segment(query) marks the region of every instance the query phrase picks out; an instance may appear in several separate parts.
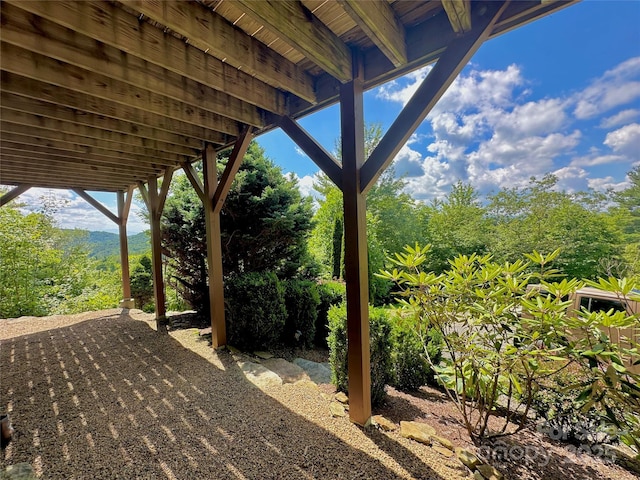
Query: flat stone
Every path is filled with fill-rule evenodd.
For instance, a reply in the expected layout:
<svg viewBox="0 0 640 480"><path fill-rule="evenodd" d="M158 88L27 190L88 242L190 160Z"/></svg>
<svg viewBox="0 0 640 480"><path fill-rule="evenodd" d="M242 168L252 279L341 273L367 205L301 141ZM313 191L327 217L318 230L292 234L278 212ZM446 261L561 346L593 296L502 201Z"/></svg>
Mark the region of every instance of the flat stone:
<svg viewBox="0 0 640 480"><path fill-rule="evenodd" d="M226 347L231 354L236 355L242 354L242 352L238 349L230 345L227 345Z"/></svg>
<svg viewBox="0 0 640 480"><path fill-rule="evenodd" d="M25 462L7 466L3 476L0 470L0 478L6 478L9 480L37 480L36 476L31 465Z"/></svg>
<svg viewBox="0 0 640 480"><path fill-rule="evenodd" d="M327 364L315 362L300 358L295 358L292 363L304 369L311 380L317 384L331 384L331 369L327 365Z"/></svg>
<svg viewBox="0 0 640 480"><path fill-rule="evenodd" d="M484 479L491 480L503 480L504 477L502 473L492 466L485 464L481 464L476 467L476 471L480 472Z"/></svg>
<svg viewBox="0 0 640 480"><path fill-rule="evenodd" d="M461 448L456 448L455 453L459 461L466 466L472 471L476 469L480 462L477 456L468 450Z"/></svg>
<svg viewBox="0 0 640 480"><path fill-rule="evenodd" d="M335 394L335 400L343 404L348 404L349 401L347 395L343 392L339 392Z"/></svg>
<svg viewBox="0 0 640 480"><path fill-rule="evenodd" d="M270 359L274 357L274 355L268 352L262 351L256 351L252 353L257 357L261 359L266 360Z"/></svg>
<svg viewBox="0 0 640 480"><path fill-rule="evenodd" d="M473 476L474 480L485 480L483 476L480 472L476 470L476 471L473 472Z"/></svg>
<svg viewBox="0 0 640 480"><path fill-rule="evenodd" d="M278 386L282 385L283 381L276 373L257 363L248 361L244 362L238 362L238 365L248 380L252 383L260 388L267 387Z"/></svg>
<svg viewBox="0 0 640 480"><path fill-rule="evenodd" d="M396 429L396 424L388 419L381 415L376 415L372 417L372 419L375 423L377 425L382 429L386 431L391 431Z"/></svg>
<svg viewBox="0 0 640 480"><path fill-rule="evenodd" d="M346 415L346 411L343 404L336 402L331 402L329 406L330 410L331 413L333 417L345 417Z"/></svg>
<svg viewBox="0 0 640 480"><path fill-rule="evenodd" d="M431 445L432 441L432 436L436 434L436 432L434 428L426 424L422 423L407 421L400 421L400 432L403 437L415 440L423 444Z"/></svg>
<svg viewBox="0 0 640 480"><path fill-rule="evenodd" d="M435 451L448 458L452 457L454 454L450 449L439 446L438 447L437 445L432 447L434 451Z"/></svg>
<svg viewBox="0 0 640 480"><path fill-rule="evenodd" d="M443 437L437 435L433 435L432 438L439 443L444 447L452 451L454 450L454 447L451 441Z"/></svg>
<svg viewBox="0 0 640 480"><path fill-rule="evenodd" d="M199 335L201 336L208 335L212 334L212 327L208 327L199 330Z"/></svg>
<svg viewBox="0 0 640 480"><path fill-rule="evenodd" d="M281 358L271 358L267 359L264 359L260 364L277 374L281 378L283 383L294 383L303 380L309 380L309 378L305 371L300 367Z"/></svg>

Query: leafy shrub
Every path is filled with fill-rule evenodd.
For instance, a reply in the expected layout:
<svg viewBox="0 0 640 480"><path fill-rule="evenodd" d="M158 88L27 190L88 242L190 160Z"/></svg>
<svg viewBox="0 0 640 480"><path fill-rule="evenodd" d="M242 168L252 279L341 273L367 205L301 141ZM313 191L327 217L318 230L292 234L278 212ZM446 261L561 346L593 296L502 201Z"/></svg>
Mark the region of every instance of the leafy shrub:
<svg viewBox="0 0 640 480"><path fill-rule="evenodd" d="M440 363L441 358L442 336L437 329L431 328L426 331L423 338L409 323L398 317L393 328L393 345L394 387L402 391L415 391L425 384L434 382L434 372L425 356L425 347L429 358L436 365Z"/></svg>
<svg viewBox="0 0 640 480"><path fill-rule="evenodd" d="M392 379L393 374L392 357L392 342L391 338L392 326L387 311L381 308L369 308L370 332L371 393L372 405L380 404L385 397L385 387ZM329 335L328 340L330 352L330 363L332 371L332 381L338 390L348 393L347 330L347 324L346 305L331 307L329 311Z"/></svg>
<svg viewBox="0 0 640 480"><path fill-rule="evenodd" d="M331 307L338 305L345 301L346 297L346 287L344 283L333 281L318 283L319 303L317 310L317 315L315 329L315 335L314 342L316 346L323 348L327 348L327 337L329 333L329 329L328 312Z"/></svg>
<svg viewBox="0 0 640 480"><path fill-rule="evenodd" d="M290 345L298 345L306 347L310 347L313 343L314 339L320 299L317 286L314 282L307 280L291 279L284 282L284 290L287 318L283 332L282 339L285 344Z"/></svg>
<svg viewBox="0 0 640 480"><path fill-rule="evenodd" d="M241 349L250 350L265 349L279 344L287 316L284 297L284 289L274 272L253 272L229 278L225 284L227 331L229 344Z"/></svg>

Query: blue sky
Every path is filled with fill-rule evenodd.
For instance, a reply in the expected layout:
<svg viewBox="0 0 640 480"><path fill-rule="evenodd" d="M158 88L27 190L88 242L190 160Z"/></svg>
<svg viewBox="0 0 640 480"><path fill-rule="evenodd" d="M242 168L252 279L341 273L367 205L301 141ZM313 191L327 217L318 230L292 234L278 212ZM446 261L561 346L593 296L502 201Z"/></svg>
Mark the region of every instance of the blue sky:
<svg viewBox="0 0 640 480"><path fill-rule="evenodd" d="M587 0L485 43L395 159L396 173L406 176L408 193L423 201L441 198L459 180L470 183L483 193L525 184L530 177L553 173L560 178L559 186L568 191L626 187L626 173L640 161L640 1L593 1ZM429 67L365 93L365 122L382 124L383 131L388 128L429 70ZM267 155L286 171L297 174L303 193L312 194L313 179L319 170L281 130L257 137ZM69 206L58 213L61 227L116 231L115 225L70 192L56 191L56 195L69 199ZM328 151L334 151L339 132L339 108L335 105L299 121ZM130 219L129 232L136 232L147 228L135 215L136 206ZM20 199L33 205L42 191L34 189ZM106 205L115 209L115 195L95 195Z"/></svg>

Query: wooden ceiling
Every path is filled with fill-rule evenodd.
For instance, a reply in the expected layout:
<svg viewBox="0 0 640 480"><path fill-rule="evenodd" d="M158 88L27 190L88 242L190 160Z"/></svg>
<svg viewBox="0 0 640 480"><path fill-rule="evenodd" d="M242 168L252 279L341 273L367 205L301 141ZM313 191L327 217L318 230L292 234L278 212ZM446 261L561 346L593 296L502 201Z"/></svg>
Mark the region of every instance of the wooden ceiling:
<svg viewBox="0 0 640 480"><path fill-rule="evenodd" d="M404 0L306 0L298 1L214 0L189 1L177 0L69 1L46 0L4 0L1 4L0 49L0 184L117 192L161 174L167 169L199 159L205 141L218 150L231 146L249 125L258 134L277 127L283 117L298 118L337 101L340 83L350 81L353 56L363 63L366 88L370 88L435 61L450 41L473 26L473 16L482 16L485 3L465 0L422 1ZM494 27L492 37L557 10L576 1L512 1Z"/></svg>

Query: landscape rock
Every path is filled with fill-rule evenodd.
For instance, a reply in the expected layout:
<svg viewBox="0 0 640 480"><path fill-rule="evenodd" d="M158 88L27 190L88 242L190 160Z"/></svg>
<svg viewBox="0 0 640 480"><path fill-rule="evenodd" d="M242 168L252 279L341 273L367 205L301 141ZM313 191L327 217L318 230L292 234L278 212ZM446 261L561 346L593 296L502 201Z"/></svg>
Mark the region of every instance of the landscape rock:
<svg viewBox="0 0 640 480"><path fill-rule="evenodd" d="M409 421L400 421L400 432L403 437L415 440L424 444L431 445L432 441L432 436L436 435L435 429L427 424Z"/></svg>
<svg viewBox="0 0 640 480"><path fill-rule="evenodd" d="M293 359L293 363L305 370L311 380L318 384L331 384L331 370L326 364L315 362L300 358Z"/></svg>
<svg viewBox="0 0 640 480"><path fill-rule="evenodd" d="M432 438L444 447L452 451L454 450L454 447L451 441L446 438L437 435L433 435Z"/></svg>
<svg viewBox="0 0 640 480"><path fill-rule="evenodd" d="M276 386L282 385L283 381L277 374L263 366L254 362L245 361L247 362L238 362L238 365L248 380L252 383L260 388Z"/></svg>
<svg viewBox="0 0 640 480"><path fill-rule="evenodd" d="M349 401L347 395L343 392L339 392L335 394L335 400L343 404L348 404Z"/></svg>
<svg viewBox="0 0 640 480"><path fill-rule="evenodd" d="M450 449L439 446L435 445L437 446L433 446L433 450L448 458L452 457L454 454Z"/></svg>
<svg viewBox="0 0 640 480"><path fill-rule="evenodd" d="M459 461L466 466L472 471L476 469L480 462L477 456L468 450L461 448L456 448L455 453Z"/></svg>
<svg viewBox="0 0 640 480"><path fill-rule="evenodd" d="M476 471L473 472L473 478L476 480L485 480L483 476L480 472L476 470Z"/></svg>
<svg viewBox="0 0 640 480"><path fill-rule="evenodd" d="M331 402L329 406L330 410L331 413L333 417L345 417L346 415L346 411L343 404L336 402Z"/></svg>
<svg viewBox="0 0 640 480"><path fill-rule="evenodd" d="M376 415L372 417L372 419L375 423L377 425L382 429L386 431L391 431L396 429L396 424L388 419L381 415Z"/></svg>
<svg viewBox="0 0 640 480"><path fill-rule="evenodd" d="M489 480L503 480L504 477L502 473L490 465L485 464L481 464L476 467L476 471L480 472L483 478Z"/></svg>
<svg viewBox="0 0 640 480"><path fill-rule="evenodd" d="M303 380L309 380L309 378L305 371L300 367L282 358L269 358L261 361L261 365L262 365L275 373L281 378L283 383L294 383Z"/></svg>

